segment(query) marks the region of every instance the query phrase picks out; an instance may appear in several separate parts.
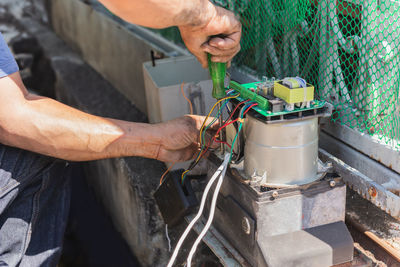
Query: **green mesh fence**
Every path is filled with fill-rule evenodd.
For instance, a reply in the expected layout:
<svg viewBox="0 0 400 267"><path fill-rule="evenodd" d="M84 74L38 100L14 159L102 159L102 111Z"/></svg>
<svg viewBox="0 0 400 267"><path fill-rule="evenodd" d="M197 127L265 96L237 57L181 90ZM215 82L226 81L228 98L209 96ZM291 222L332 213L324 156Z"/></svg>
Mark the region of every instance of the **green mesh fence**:
<svg viewBox="0 0 400 267"><path fill-rule="evenodd" d="M239 15L243 23L242 49L235 59L235 65L248 70L260 76L274 77L278 79L289 76L300 76L316 86L319 98L327 100L336 107L332 119L382 141L396 149L400 149L400 138L399 65L400 3L396 1L382 0L378 1L356 0L350 1L334 0L216 0L214 2L231 10Z"/></svg>

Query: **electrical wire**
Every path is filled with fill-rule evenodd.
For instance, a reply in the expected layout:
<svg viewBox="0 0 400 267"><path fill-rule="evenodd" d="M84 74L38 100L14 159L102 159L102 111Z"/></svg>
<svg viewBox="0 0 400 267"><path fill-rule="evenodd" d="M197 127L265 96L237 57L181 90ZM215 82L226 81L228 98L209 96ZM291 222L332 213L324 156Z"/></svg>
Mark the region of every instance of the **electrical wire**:
<svg viewBox="0 0 400 267"><path fill-rule="evenodd" d="M209 190L217 178L219 177L213 196L211 205L210 214L206 224L193 245L190 251L189 255L187 259L187 266L191 267L191 261L196 251L198 245L210 227L215 213L215 209L218 195L224 179L228 165L232 158L233 151L234 145L241 131L243 123L243 118L246 113L253 107L259 104L256 103L250 103L252 104L246 105L242 108L238 119L237 120L239 123L239 127L234 139L233 139L231 148L230 153L225 154L224 161L211 178L207 184L202 197L200 207L196 215L189 224L180 238L175 248L172 256L167 266L168 267L172 267L173 263L174 263L184 241L192 228L202 215Z"/></svg>
<svg viewBox="0 0 400 267"><path fill-rule="evenodd" d="M202 144L201 149L195 159L189 167L189 168L182 173L181 178L181 183L183 184L185 180L187 173L195 167L200 160L204 153L202 153L204 148L204 144L203 146ZM201 133L198 134L202 135L203 140L205 140L205 134L208 128L216 122L220 113L221 113L223 109L226 105L228 100L225 100L224 106L223 104L212 122L207 125Z"/></svg>
<svg viewBox="0 0 400 267"><path fill-rule="evenodd" d="M249 101L251 100L246 100L239 103L238 104L232 112L230 112L230 116L229 117L224 123L225 126L223 126L217 130L216 134L214 136L209 142L207 147L202 154L201 157L206 153L209 147L212 143L213 142L222 142L216 140L216 135L217 137L221 129L227 126L228 125L225 125L232 117L240 105ZM227 144L230 148L230 145L225 142L223 143Z"/></svg>
<svg viewBox="0 0 400 267"><path fill-rule="evenodd" d="M245 105L241 110L240 114L241 114L238 118L234 120L224 124L224 125L219 128L214 136L210 141L207 147L204 151L202 155L200 156L203 156L207 151L212 142L217 142L216 138L221 130L229 125L238 121L239 121L240 116L242 119L244 115L253 107L259 104L255 103L250 103L249 105ZM230 147L232 148L231 145Z"/></svg>
<svg viewBox="0 0 400 267"><path fill-rule="evenodd" d="M227 122L233 115L236 111L237 109L240 105L241 104L249 101L250 100L246 100L241 102L235 107L235 108L228 119L225 121L226 123L218 129L216 133L212 139L209 142L205 150L199 151L202 153L199 158L203 157L206 153L213 142L220 142L222 141L217 141L216 138L221 130L227 126L239 120L238 119L238 118L228 123ZM182 180L184 181L187 172L186 172L182 174ZM246 105L245 104L239 114L241 114L244 110L245 107L246 109ZM231 146L225 142L225 144L227 144L231 149ZM252 105L254 104L249 104ZM240 150L239 153L240 155Z"/></svg>
<svg viewBox="0 0 400 267"><path fill-rule="evenodd" d="M216 102L206 117L200 129L199 137L199 141L201 149L198 153L197 157L195 159L187 170L182 173L181 179L181 183L184 183L184 181L188 172L194 168L198 163L204 154L205 143L203 143L203 140L205 140L205 133L208 128L215 123L219 115L227 104L229 99L235 98L239 96L240 94L233 95L229 95L235 92L234 91L230 91L227 97L221 99ZM207 120L217 105L217 104L223 102L221 101L225 101L224 103L219 110L217 115L211 123L206 126L206 128L204 128L204 126Z"/></svg>
<svg viewBox="0 0 400 267"><path fill-rule="evenodd" d="M183 96L189 104L190 112L191 115L193 115L193 106L191 101L186 96L184 92L184 84L186 83L182 82L181 85L181 92ZM176 163L177 162L173 162L170 166L163 174L160 179L160 183L159 184L161 185L164 179L164 178L166 175L173 167Z"/></svg>
<svg viewBox="0 0 400 267"><path fill-rule="evenodd" d="M230 148L231 148L231 145L228 143L224 141L219 140L215 140L215 142L220 143L222 143Z"/></svg>
<svg viewBox="0 0 400 267"><path fill-rule="evenodd" d="M164 179L164 178L168 172L172 169L176 162L173 162L168 168L162 175L160 179L160 185L161 185Z"/></svg>
<svg viewBox="0 0 400 267"><path fill-rule="evenodd" d="M191 100L187 98L184 92L184 82L182 82L181 87L181 92L183 96L189 104L190 112L191 115L193 115L193 106L191 101L189 101Z"/></svg>
<svg viewBox="0 0 400 267"><path fill-rule="evenodd" d="M203 212L205 204L206 199L209 191L212 185L222 172L225 168L226 169L229 162L229 157L225 157L224 161L223 162L211 178L207 184L205 189L201 200L200 207L196 215L189 224L180 238L176 246L167 266L168 267L172 267L173 263L174 263L183 243L190 231L201 216Z"/></svg>
<svg viewBox="0 0 400 267"><path fill-rule="evenodd" d="M230 115L227 120L226 120L224 124L225 124L230 120L231 120L232 117L236 111L239 107L241 105L248 102L249 100L250 102L249 98L248 100L245 100L237 104L235 108L230 114Z"/></svg>
<svg viewBox="0 0 400 267"><path fill-rule="evenodd" d="M213 111L218 104L225 100L235 98L239 96L241 94L239 94L232 96L228 96L217 101L212 108L206 117L200 129L200 133L201 133L204 127L207 120L210 116ZM201 134L200 136L200 144L202 143Z"/></svg>
<svg viewBox="0 0 400 267"><path fill-rule="evenodd" d="M191 262L194 255L197 249L198 245L201 241L209 229L212 223L214 217L217 200L219 193L221 187L225 176L228 165L232 158L234 145L239 135L242 128L243 122L243 117L250 109L259 104L255 103L250 105L245 111L240 114L239 124L239 128L236 135L232 142L232 145L230 153L225 155L224 163L228 157L229 158L228 163L224 169L219 177L219 179L215 188L211 204L210 213L208 218L206 224L195 241L190 251L186 261L187 267L191 267Z"/></svg>
<svg viewBox="0 0 400 267"><path fill-rule="evenodd" d="M186 261L187 265L187 267L191 267L191 262L194 255L199 244L209 229L213 220L214 217L216 204L220 189L222 185L228 166L231 156L232 155L227 153L225 154L224 163L224 168L220 176L219 177L216 187L215 187L213 196L211 204L210 214L205 226L195 241L190 251Z"/></svg>
<svg viewBox="0 0 400 267"><path fill-rule="evenodd" d="M165 230L166 238L168 242L168 250L170 253L171 249L171 242L168 232L168 224L165 224Z"/></svg>

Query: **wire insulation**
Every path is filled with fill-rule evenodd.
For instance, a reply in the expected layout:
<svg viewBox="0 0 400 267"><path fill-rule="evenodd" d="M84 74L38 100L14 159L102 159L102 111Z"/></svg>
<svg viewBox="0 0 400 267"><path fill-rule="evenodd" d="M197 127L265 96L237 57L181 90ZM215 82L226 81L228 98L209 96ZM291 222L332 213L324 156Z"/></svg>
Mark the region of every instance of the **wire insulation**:
<svg viewBox="0 0 400 267"><path fill-rule="evenodd" d="M190 112L191 115L193 115L193 106L191 101L189 101L191 100L187 98L184 92L184 82L182 82L181 87L181 92L183 96L189 104Z"/></svg>
<svg viewBox="0 0 400 267"><path fill-rule="evenodd" d="M164 179L164 178L171 169L172 169L176 162L173 162L168 168L162 175L160 179L160 185L161 185Z"/></svg>
<svg viewBox="0 0 400 267"><path fill-rule="evenodd" d="M259 104L255 103L249 103L241 108L240 114L237 119L229 122L232 117L232 114L222 127L221 126L217 132L228 125L238 121L239 125L237 132L232 142L230 153L225 154L224 161L211 178L207 184L202 197L199 209L196 215L189 224L180 238L175 248L172 256L167 266L168 267L172 267L173 263L174 263L184 241L196 222L199 220L202 215L207 197L212 185L214 184L215 180L219 177L217 184L215 188L211 204L210 213L206 224L193 245L191 249L186 262L188 267L191 267L191 261L196 251L198 245L210 227L214 217L216 204L220 188L221 188L229 163L232 158L234 146L243 126L243 118L250 109ZM202 157L208 149L212 140L209 144L204 151L200 150L198 159ZM190 170L189 169L182 174L182 181L186 175ZM215 104L213 108L210 112L207 117L208 118L212 111L215 107ZM204 127L205 122L204 121L201 130L202 131ZM234 109L234 113L235 112L239 105ZM214 141L217 135L214 135ZM211 124L212 126L212 121L207 127Z"/></svg>
<svg viewBox="0 0 400 267"><path fill-rule="evenodd" d="M223 163L224 167L220 176L219 177L217 184L214 190L213 198L212 199L210 213L209 217L205 226L195 241L191 249L186 262L187 263L187 267L191 267L191 262L194 255L198 246L202 239L205 235L210 227L214 217L216 204L220 189L222 185L228 166L230 159L230 154L226 153L224 158L224 162Z"/></svg>
<svg viewBox="0 0 400 267"><path fill-rule="evenodd" d="M205 204L206 199L209 191L212 185L219 176L221 173L227 166L229 162L229 158L227 157L226 156L224 161L217 170L211 178L207 184L203 194L198 212L196 215L187 227L182 235L179 240L176 246L168 264L167 267L172 267L173 263L174 263L183 243L190 231L201 216L203 212Z"/></svg>

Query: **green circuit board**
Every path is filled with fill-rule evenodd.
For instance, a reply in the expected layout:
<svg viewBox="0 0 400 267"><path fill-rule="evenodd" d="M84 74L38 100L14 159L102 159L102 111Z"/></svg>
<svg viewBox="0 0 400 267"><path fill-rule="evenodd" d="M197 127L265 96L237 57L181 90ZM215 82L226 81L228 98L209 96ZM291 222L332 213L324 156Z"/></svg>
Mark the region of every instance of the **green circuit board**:
<svg viewBox="0 0 400 267"><path fill-rule="evenodd" d="M231 82L227 90L232 89L241 94L236 99L239 101L244 101L249 99L258 103L259 105L252 108L255 111L265 117L279 117L297 113L323 109L326 103L325 101L315 100L311 101L310 106L301 108L302 107L294 107L294 109L290 111L285 110L277 112L272 112L269 104L268 103L268 99L252 91L256 90L258 84L262 82L256 82L244 84L239 84L235 82Z"/></svg>

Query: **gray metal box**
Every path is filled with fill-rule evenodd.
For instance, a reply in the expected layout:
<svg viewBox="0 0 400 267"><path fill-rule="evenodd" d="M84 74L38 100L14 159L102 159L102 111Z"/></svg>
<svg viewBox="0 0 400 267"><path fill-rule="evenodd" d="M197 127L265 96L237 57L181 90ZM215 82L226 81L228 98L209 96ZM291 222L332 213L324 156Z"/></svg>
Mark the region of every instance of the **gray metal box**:
<svg viewBox="0 0 400 267"><path fill-rule="evenodd" d="M237 169L229 169L221 188L213 225L242 255L252 266L295 267L302 266L313 267L329 266L353 260L353 241L344 223L346 188L341 178L326 178L306 185L296 186L288 188L272 190L258 186L250 186ZM216 155L211 155L209 161L209 178L214 173L220 160Z"/></svg>

